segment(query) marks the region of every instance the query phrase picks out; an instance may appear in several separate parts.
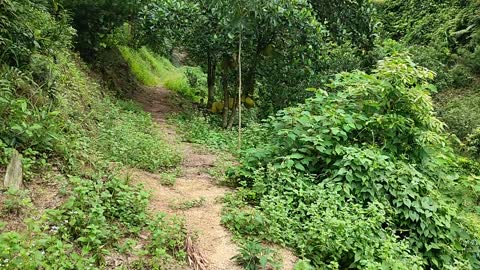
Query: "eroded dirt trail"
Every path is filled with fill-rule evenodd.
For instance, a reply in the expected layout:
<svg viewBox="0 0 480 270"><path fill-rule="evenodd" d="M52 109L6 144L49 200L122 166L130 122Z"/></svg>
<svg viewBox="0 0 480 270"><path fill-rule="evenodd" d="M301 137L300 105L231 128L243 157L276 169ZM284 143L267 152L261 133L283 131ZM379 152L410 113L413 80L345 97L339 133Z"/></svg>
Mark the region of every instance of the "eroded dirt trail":
<svg viewBox="0 0 480 270"><path fill-rule="evenodd" d="M153 88L142 91L134 98L143 106L145 111L150 112L166 135L166 139L173 144L177 144L184 157L181 167L182 171L173 187L161 186L159 175L136 170L131 173L135 182L143 183L148 190L152 192L151 208L155 211L159 211L184 217L188 231L198 236L195 241L196 246L209 262L207 269L212 270L231 270L242 269L229 259L237 254L237 246L232 242L230 233L220 224L222 204L219 199L223 197L229 190L215 184L214 179L205 171L209 168L213 167L216 161L216 156L201 151L192 144L176 141L178 137L173 126L168 125L166 121L167 114L177 110L171 103L172 93L164 88ZM202 206L183 210L172 207L172 203L192 200L204 200Z"/></svg>

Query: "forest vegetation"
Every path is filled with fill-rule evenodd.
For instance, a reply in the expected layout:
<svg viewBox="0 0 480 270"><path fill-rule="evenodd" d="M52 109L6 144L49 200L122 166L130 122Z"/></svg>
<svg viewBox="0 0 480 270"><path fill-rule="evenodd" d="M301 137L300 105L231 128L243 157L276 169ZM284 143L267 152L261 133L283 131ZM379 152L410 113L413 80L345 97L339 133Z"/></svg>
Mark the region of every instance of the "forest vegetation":
<svg viewBox="0 0 480 270"><path fill-rule="evenodd" d="M210 269L194 257L188 222L184 217L152 210L151 199L162 200L126 172L132 168L164 179L157 184L173 188L184 166L185 154L179 145L191 144L218 157L209 172L217 185L230 190L222 199L221 223L231 234L238 249L235 257L222 258L248 270L291 269L281 263L278 247L291 250L296 258L293 269L480 269L480 0L467 0L45 0L0 0L0 176L7 179L16 155L20 153L22 188L3 186L0 190L0 269ZM160 121L137 100L150 89L169 89L174 110L168 112L168 121ZM210 203L203 197L174 204L171 208L183 212ZM164 126L175 127L175 143Z"/></svg>

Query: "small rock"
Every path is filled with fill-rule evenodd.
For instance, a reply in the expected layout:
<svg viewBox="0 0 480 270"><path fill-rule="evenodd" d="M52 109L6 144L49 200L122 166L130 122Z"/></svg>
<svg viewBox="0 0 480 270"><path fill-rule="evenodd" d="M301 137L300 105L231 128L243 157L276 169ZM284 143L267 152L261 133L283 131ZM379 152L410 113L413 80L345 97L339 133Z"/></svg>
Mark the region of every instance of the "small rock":
<svg viewBox="0 0 480 270"><path fill-rule="evenodd" d="M9 165L8 164L4 180L4 187L8 189L12 188L13 189L21 189L23 182L22 160L22 157L20 153L16 150L14 150L13 153L12 158Z"/></svg>

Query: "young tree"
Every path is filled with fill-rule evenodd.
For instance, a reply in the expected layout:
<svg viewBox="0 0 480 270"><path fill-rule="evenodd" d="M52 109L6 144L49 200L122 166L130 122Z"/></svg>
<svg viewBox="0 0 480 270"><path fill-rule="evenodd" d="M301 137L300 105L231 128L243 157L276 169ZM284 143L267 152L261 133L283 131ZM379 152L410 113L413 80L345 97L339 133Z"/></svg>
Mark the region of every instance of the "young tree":
<svg viewBox="0 0 480 270"><path fill-rule="evenodd" d="M209 84L209 96L208 105L213 104L214 92L214 85L217 77L221 77L223 94L224 114L224 126L231 126L235 118L235 112L241 110L241 99L246 96L253 96L259 79L279 76L278 72L287 72L283 76L296 72L301 69L311 73L312 68L317 62L321 61L320 56L323 48L325 32L321 24L317 22L313 11L307 0L282 0L276 1L266 0L242 1L212 0L199 0L191 1L164 1L151 4L141 13L145 32L156 32L162 40L186 51L189 57L202 66L207 72ZM290 68L285 70L282 66L271 65L278 68L268 73L264 72L271 62L278 62L280 58L285 63L292 60ZM244 71L244 76L239 81L239 45L242 41L241 65ZM233 94L232 86L239 86L244 85L244 95ZM235 96L235 106L230 106L230 99ZM275 90L276 84L269 85L270 91ZM290 76L296 80L302 80L301 76ZM228 108L233 111L228 118ZM221 72L221 76L216 76L217 72ZM269 99L262 102L269 103ZM274 79L268 81L274 83Z"/></svg>

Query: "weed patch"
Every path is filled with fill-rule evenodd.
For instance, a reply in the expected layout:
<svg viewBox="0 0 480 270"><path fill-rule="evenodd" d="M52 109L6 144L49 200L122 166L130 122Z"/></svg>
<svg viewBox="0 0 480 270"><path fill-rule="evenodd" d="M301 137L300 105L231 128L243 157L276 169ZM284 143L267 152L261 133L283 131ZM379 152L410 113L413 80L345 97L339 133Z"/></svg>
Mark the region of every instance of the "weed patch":
<svg viewBox="0 0 480 270"><path fill-rule="evenodd" d="M139 111L135 104L123 102L117 106L106 100L106 104L102 106L102 110L99 114L99 129L98 138L95 142L96 148L103 154L105 159L109 159L113 161L120 162L126 165L154 172L162 168L168 168L173 167L179 164L181 160L180 155L173 146L168 145L153 122L151 117L147 113Z"/></svg>
<svg viewBox="0 0 480 270"><path fill-rule="evenodd" d="M171 208L175 210L188 210L188 209L201 207L205 204L206 200L206 198L205 197L201 197L201 198L189 200L187 200L179 202L172 202L170 205Z"/></svg>

